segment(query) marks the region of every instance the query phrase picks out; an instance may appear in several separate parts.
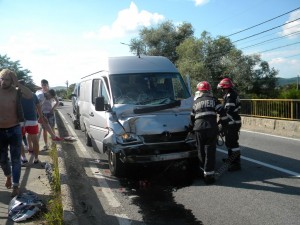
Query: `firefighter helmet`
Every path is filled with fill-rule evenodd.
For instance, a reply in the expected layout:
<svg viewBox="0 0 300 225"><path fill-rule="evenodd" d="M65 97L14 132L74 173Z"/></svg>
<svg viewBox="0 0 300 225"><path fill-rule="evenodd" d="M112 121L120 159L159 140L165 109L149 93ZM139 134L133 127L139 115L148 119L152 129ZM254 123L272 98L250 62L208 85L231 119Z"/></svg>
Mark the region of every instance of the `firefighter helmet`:
<svg viewBox="0 0 300 225"><path fill-rule="evenodd" d="M218 89L220 88L225 89L229 88L233 88L234 85L230 78L225 78L221 80L217 87Z"/></svg>
<svg viewBox="0 0 300 225"><path fill-rule="evenodd" d="M200 91L211 91L211 85L206 81L201 81L203 82L199 82L197 85L197 89Z"/></svg>

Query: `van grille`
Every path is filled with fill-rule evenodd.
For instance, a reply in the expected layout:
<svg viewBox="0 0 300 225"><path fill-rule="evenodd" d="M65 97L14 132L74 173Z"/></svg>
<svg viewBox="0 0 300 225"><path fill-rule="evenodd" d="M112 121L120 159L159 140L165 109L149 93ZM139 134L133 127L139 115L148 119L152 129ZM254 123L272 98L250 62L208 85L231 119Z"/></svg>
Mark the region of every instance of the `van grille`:
<svg viewBox="0 0 300 225"><path fill-rule="evenodd" d="M173 142L184 141L186 138L188 133L186 131L184 132L173 132L175 133L163 132L162 134L150 135L143 135L144 141L146 143L151 143L168 142Z"/></svg>

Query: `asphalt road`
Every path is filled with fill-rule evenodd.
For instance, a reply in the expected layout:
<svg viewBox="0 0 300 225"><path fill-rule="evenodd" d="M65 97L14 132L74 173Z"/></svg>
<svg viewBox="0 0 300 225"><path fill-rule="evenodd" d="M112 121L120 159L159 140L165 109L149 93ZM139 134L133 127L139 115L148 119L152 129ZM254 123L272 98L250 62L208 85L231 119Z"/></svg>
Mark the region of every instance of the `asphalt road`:
<svg viewBox="0 0 300 225"><path fill-rule="evenodd" d="M200 179L193 176L184 163L175 163L158 167L140 168L134 172L130 178L117 179L110 174L107 163L107 157L84 145L84 133L79 130L74 130L71 120L71 102L64 102L64 106L58 109L62 119L58 119L58 129L62 136L74 136L77 140L73 142L64 142L62 146L75 213L77 214L79 224L133 224L162 225L166 224L179 225L217 224L228 225L241 224L245 225L256 224L277 224L294 225L299 224L300 208L300 139L293 139L245 131L241 131L240 142L242 153L242 171L229 173L224 166L221 159L225 156L226 151L222 147L218 147L217 158L217 171L221 174L214 186L208 186Z"/></svg>

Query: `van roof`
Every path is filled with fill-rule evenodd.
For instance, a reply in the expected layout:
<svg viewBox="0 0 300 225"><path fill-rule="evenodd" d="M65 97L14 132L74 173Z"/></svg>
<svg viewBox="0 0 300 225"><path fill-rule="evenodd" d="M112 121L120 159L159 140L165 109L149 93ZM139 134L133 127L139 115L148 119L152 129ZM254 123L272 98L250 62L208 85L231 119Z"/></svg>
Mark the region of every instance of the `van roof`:
<svg viewBox="0 0 300 225"><path fill-rule="evenodd" d="M168 58L161 56L140 56L142 57L134 56L122 56L118 57L109 57L108 60L109 73L112 74L136 73L145 72L173 72L178 73L178 71L175 66Z"/></svg>

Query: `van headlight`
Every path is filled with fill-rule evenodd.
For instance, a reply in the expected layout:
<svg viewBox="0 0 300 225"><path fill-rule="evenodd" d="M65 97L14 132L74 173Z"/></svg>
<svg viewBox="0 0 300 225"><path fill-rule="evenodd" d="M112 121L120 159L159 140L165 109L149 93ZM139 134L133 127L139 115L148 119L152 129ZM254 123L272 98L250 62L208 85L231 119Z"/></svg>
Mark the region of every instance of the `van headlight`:
<svg viewBox="0 0 300 225"><path fill-rule="evenodd" d="M122 143L120 144L125 144L135 142L141 142L140 138L135 134L131 133L125 133L123 134L118 136L117 138L117 142Z"/></svg>

